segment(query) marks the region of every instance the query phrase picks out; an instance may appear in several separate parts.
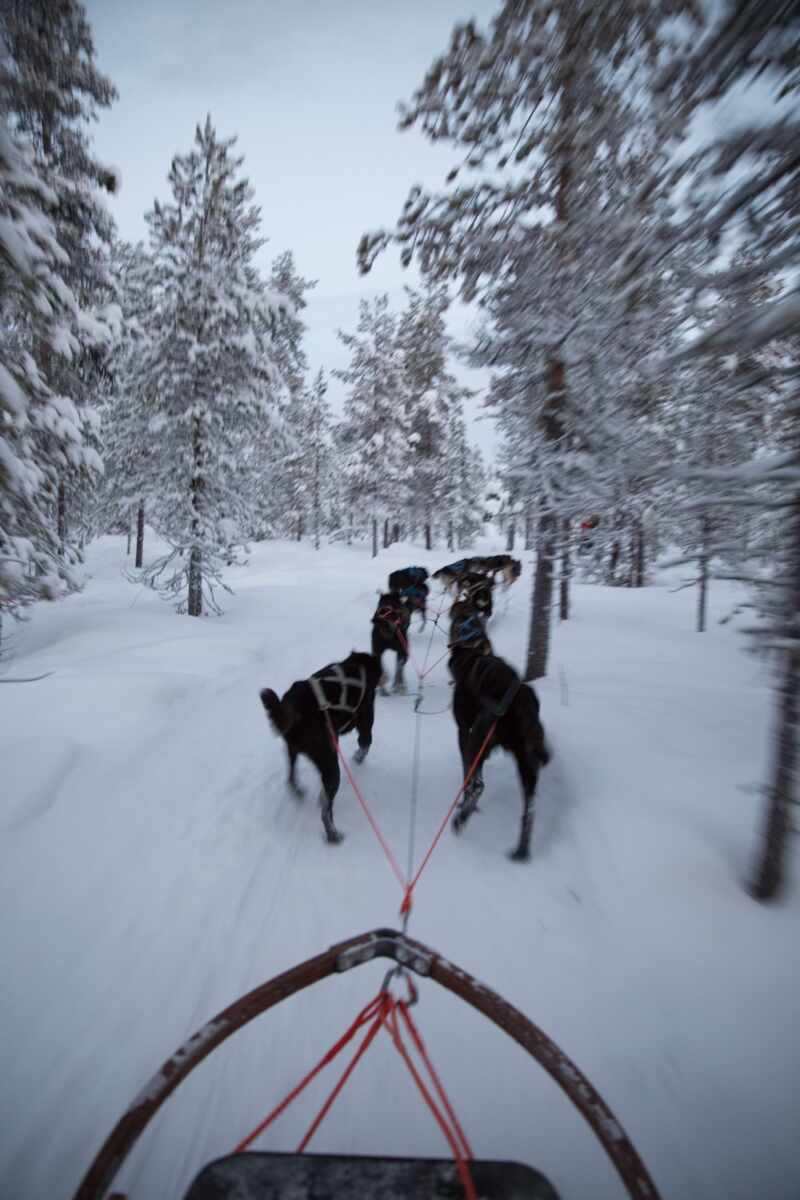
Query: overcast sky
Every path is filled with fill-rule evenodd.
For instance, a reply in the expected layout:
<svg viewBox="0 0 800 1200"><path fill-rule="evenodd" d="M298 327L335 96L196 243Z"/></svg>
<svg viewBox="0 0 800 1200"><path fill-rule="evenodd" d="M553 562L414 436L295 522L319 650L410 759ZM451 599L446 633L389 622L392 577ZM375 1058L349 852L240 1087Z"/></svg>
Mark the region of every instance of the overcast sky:
<svg viewBox="0 0 800 1200"><path fill-rule="evenodd" d="M347 365L347 354L336 338L336 328L355 329L359 298L388 290L396 306L401 305L403 283L415 283L415 275L401 269L394 249L381 257L369 277L360 278L355 267L355 248L363 231L394 223L411 184L439 185L452 162L447 149L431 146L418 132L396 132L396 102L410 97L436 55L446 48L453 25L474 15L484 25L498 7L494 0L141 0L84 0L94 32L98 65L117 85L120 100L102 115L94 133L98 156L122 170L122 190L110 203L122 237L133 241L147 236L143 217L155 198L168 196L166 178L172 155L190 149L196 124L210 112L220 136L237 135L270 243L261 251L265 268L274 255L291 248L301 274L319 281L309 298L307 347L312 370ZM473 436L490 453L495 443L493 423L485 419L472 422ZM451 321L453 334L464 338L475 319L462 309ZM473 386L483 387L487 376L459 368L458 375ZM338 408L343 386L331 379L330 397ZM479 412L480 396L470 406L473 418Z"/></svg>

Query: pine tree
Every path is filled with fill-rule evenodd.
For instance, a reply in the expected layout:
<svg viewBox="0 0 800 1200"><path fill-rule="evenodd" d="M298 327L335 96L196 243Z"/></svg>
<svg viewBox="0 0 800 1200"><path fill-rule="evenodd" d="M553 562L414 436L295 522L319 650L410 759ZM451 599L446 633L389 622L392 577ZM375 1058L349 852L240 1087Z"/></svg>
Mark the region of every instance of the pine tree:
<svg viewBox="0 0 800 1200"><path fill-rule="evenodd" d="M62 547L56 521L56 506L59 482L66 470L99 470L97 454L83 443L80 417L74 404L66 397L55 392L30 353L33 343L55 358L80 354L83 313L61 274L68 257L58 242L51 214L57 206L57 195L44 183L28 151L15 142L4 122L0 122L0 295L4 311L0 335L0 612L16 613L36 599L56 597L78 582L73 570L77 556Z"/></svg>
<svg viewBox="0 0 800 1200"><path fill-rule="evenodd" d="M252 480L243 486L254 490L254 508L260 537L268 533L300 537L308 517L298 509L301 478L302 432L305 420L304 409L308 365L303 343L306 327L301 315L307 304L306 295L317 283L301 276L296 269L293 253L287 250L272 261L269 285L273 292L289 301L277 318L273 335L273 356L284 383L283 389L275 397L280 421L259 428L249 459Z"/></svg>
<svg viewBox="0 0 800 1200"><path fill-rule="evenodd" d="M424 528L426 549L432 548L437 518L443 511L447 494L446 460L448 423L451 409L460 405L471 393L459 385L447 368L449 344L445 323L448 299L444 286L433 286L422 292L406 288L408 303L398 322L398 341L402 377L405 389L405 422L408 432L406 475L414 482L409 489L406 521L410 537Z"/></svg>
<svg viewBox="0 0 800 1200"><path fill-rule="evenodd" d="M752 883L753 896L761 900L777 896L783 888L790 807L796 788L800 710L800 409L796 387L800 372L800 292L790 272L800 267L800 124L795 103L800 86L800 16L796 5L772 6L753 0L727 3L705 38L683 58L675 58L660 80L666 109L681 121L735 88L758 78L769 92L768 105L762 105L757 124L723 132L711 145L647 182L652 191L682 183L688 200L683 221L676 225L660 254L663 260L681 244L706 239L713 251L737 236L742 255L727 268L716 266L706 278L692 280L698 300L713 290L727 298L726 311L697 337L683 361L735 356L743 370L731 372L729 386L713 400L720 407L747 388L772 385L775 409L772 415L773 449L742 464L710 470L706 482L723 492L722 498L730 507L738 490L738 504L761 518L756 534L772 561L756 589L763 616L758 638L778 658L773 759L761 845ZM629 272L654 261L653 246L643 239L631 251ZM755 299L753 289L762 283L780 289L776 298ZM771 361L741 362L768 348L772 351Z"/></svg>
<svg viewBox="0 0 800 1200"><path fill-rule="evenodd" d="M359 319L356 334L338 333L340 340L350 350L351 362L347 369L333 372L348 385L340 439L343 450L342 470L345 478L348 508L370 522L373 556L377 555L379 525L397 515L405 504L409 479L407 458L408 430L404 408L404 385L397 339L397 321L389 309L388 295L381 295L373 301L362 300L359 307Z"/></svg>
<svg viewBox="0 0 800 1200"><path fill-rule="evenodd" d="M85 312L78 327L79 345L69 356L54 355L46 340L29 346L49 386L77 404L85 438L91 441L99 425L92 408L97 392L105 386L104 358L94 351L98 342L109 342L116 330L116 309L110 308L111 294L106 262L113 225L99 192L117 190L117 174L94 157L85 127L96 118L98 108L108 107L117 96L112 83L96 68L93 39L83 5L74 0L5 0L0 15L0 34L4 51L0 80L1 105L14 135L31 150L40 178L58 197L52 213L58 240L67 256L61 274ZM85 465L77 469L65 466L58 485L57 516L62 546L68 545L68 508L92 486L92 474Z"/></svg>
<svg viewBox="0 0 800 1200"><path fill-rule="evenodd" d="M558 452L573 452L583 435L568 411L569 400L584 389L571 385L569 372L591 336L599 360L605 332L615 326L607 309L610 277L629 236L624 223L641 199L635 190L643 100L640 79L661 52L659 28L664 18L688 7L677 0L623 10L579 0L506 0L486 37L472 23L455 28L447 53L436 61L402 117L401 128L417 126L433 140L453 141L465 158L448 176L450 186L437 196L413 188L395 233L366 235L358 248L361 270L368 270L376 254L393 240L400 242L403 263L416 257L426 277L459 277L463 298L491 295L491 321L504 344L493 361L515 377L515 389L531 410L542 452L529 468L543 474L539 545L526 678L537 678L546 672L553 573L563 471ZM483 172L477 182L460 186L457 179L463 167ZM565 344L580 329L588 336L574 354Z"/></svg>
<svg viewBox="0 0 800 1200"><path fill-rule="evenodd" d="M319 550L322 529L329 526L331 494L330 484L334 461L334 451L332 435L330 407L326 399L327 385L324 374L321 369L307 395L307 447L305 477L305 489L310 517L311 530L315 548Z"/></svg>
<svg viewBox="0 0 800 1200"><path fill-rule="evenodd" d="M486 483L486 477L481 452L475 447L471 447L467 438L466 425L461 409L454 406L449 415L446 458L447 500L447 542L449 550L460 550L468 548L483 527L483 500Z"/></svg>
<svg viewBox="0 0 800 1200"><path fill-rule="evenodd" d="M158 450L158 440L149 428L150 412L148 395L139 389L144 378L139 369L140 357L145 351L151 299L150 287L154 274L153 264L142 245L117 242L112 247L111 264L116 298L123 315L123 331L109 364L110 382L109 394L102 412L102 453L105 471L99 501L99 520L103 528L111 529L122 525L130 529L134 520L136 524L135 568L143 567L145 514L153 497L151 490Z"/></svg>
<svg viewBox="0 0 800 1200"><path fill-rule="evenodd" d="M147 217L153 263L149 289L151 306L134 386L148 404L150 432L157 437L158 453L150 486L157 507L159 531L170 541L173 550L148 568L149 578L192 616L202 615L204 605L218 612L214 595L223 565L249 519L249 496L239 487L244 450L258 428L268 421L273 406L272 389L280 387L280 374L272 358L272 335L279 310L252 263L259 246L260 215L249 182L238 175L243 160L232 152L236 138L219 139L209 117L196 130L193 150L174 157L169 174L172 203L156 202Z"/></svg>

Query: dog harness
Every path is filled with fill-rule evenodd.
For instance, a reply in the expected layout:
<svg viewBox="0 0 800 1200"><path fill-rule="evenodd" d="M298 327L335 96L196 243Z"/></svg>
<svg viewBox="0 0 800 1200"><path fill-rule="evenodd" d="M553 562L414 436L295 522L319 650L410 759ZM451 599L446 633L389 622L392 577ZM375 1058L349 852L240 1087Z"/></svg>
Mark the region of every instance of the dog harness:
<svg viewBox="0 0 800 1200"><path fill-rule="evenodd" d="M399 609L386 606L378 609L373 618L373 623L380 623L389 626L394 634L399 630L404 633L407 629L410 622L410 614L407 609L403 606Z"/></svg>
<svg viewBox="0 0 800 1200"><path fill-rule="evenodd" d="M308 681L319 707L323 712L328 710L347 713L353 720L366 694L366 673L363 667L359 667L359 678L348 677L342 665L337 663L323 668L310 677ZM331 700L326 693L324 684L338 685L339 689L337 700ZM349 693L349 689L355 689L355 698ZM340 732L348 732L345 728Z"/></svg>
<svg viewBox="0 0 800 1200"><path fill-rule="evenodd" d="M486 630L480 617L475 614L472 614L464 619L459 625L457 631L457 637L452 641L447 644L451 647L461 645L468 645L472 642L478 641L486 638Z"/></svg>
<svg viewBox="0 0 800 1200"><path fill-rule="evenodd" d="M401 590L401 596L407 597L411 600L425 600L426 594L422 587L417 584L411 584Z"/></svg>

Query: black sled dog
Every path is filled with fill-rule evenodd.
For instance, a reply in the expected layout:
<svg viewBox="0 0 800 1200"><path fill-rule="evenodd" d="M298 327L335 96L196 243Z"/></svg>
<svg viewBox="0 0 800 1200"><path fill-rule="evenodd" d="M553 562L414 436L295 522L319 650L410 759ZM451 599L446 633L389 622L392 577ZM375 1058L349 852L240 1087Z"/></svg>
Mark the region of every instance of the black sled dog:
<svg viewBox="0 0 800 1200"><path fill-rule="evenodd" d="M412 611L418 611L421 615L421 628L425 627L427 614L426 610L429 593L429 588L427 584L428 572L426 568L418 566L411 566L391 573L388 578L388 591L399 594Z"/></svg>
<svg viewBox="0 0 800 1200"><path fill-rule="evenodd" d="M343 839L333 820L333 805L340 783L340 767L331 732L338 738L354 729L358 732L358 748L354 755L355 761L362 763L372 743L375 692L380 674L380 664L371 654L353 651L344 661L326 666L307 679L294 682L280 699L272 689L266 688L260 692L261 701L274 728L286 743L289 763L288 784L294 794L300 797L304 794L295 777L296 758L301 754L311 760L321 775L322 789L320 796L322 822L328 843L336 844Z"/></svg>
<svg viewBox="0 0 800 1200"><path fill-rule="evenodd" d="M373 655L377 660L381 668L379 682L380 689L383 695L388 694L386 688L387 677L383 672L382 662L384 653L393 651L396 655L396 666L392 691L405 694L407 690L404 677L404 668L408 658L408 641L411 612L410 608L398 594L390 592L381 595L372 621L371 647Z"/></svg>
<svg viewBox="0 0 800 1200"><path fill-rule="evenodd" d="M454 682L453 710L457 728L464 776L466 780L487 738L488 742L464 792L453 820L453 831L459 834L476 808L483 789L482 768L485 760L498 745L512 754L516 761L523 794L523 810L518 844L510 857L516 861L528 861L534 814L534 797L540 768L549 762L550 756L539 714L538 697L530 686L522 682L514 669L503 659L470 647L454 646L449 663Z"/></svg>

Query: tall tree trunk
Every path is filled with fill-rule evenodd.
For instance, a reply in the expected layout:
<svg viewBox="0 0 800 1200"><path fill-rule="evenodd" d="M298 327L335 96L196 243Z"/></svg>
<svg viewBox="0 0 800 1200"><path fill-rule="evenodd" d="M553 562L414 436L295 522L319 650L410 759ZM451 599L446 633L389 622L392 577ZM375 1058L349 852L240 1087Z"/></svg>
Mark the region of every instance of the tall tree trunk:
<svg viewBox="0 0 800 1200"><path fill-rule="evenodd" d="M349 515L348 521L347 538L347 546L352 545L353 535L353 515L352 510Z"/></svg>
<svg viewBox="0 0 800 1200"><path fill-rule="evenodd" d="M447 545L448 551L454 551L454 528L452 519L449 519L447 525Z"/></svg>
<svg viewBox="0 0 800 1200"><path fill-rule="evenodd" d="M636 522L636 529L637 533L636 542L636 553L634 565L634 587L639 588L643 588L645 581L645 541L644 522L640 516Z"/></svg>
<svg viewBox="0 0 800 1200"><path fill-rule="evenodd" d="M127 530L126 553L126 557L130 556L132 543L133 527L132 518L129 517L128 521Z"/></svg>
<svg viewBox="0 0 800 1200"><path fill-rule="evenodd" d="M377 517L372 517L372 557L375 558L378 556L378 522Z"/></svg>
<svg viewBox="0 0 800 1200"><path fill-rule="evenodd" d="M317 420L315 427L315 445L312 498L313 510L313 526L314 546L316 550L320 550L320 472L319 429Z"/></svg>
<svg viewBox="0 0 800 1200"><path fill-rule="evenodd" d="M193 474L191 482L191 505L192 509L191 530L192 543L189 560L188 599L187 610L189 616L202 616L202 551L198 543L200 536L200 520L204 482L202 476L203 458L202 432L198 418L194 416L192 426Z"/></svg>
<svg viewBox="0 0 800 1200"><path fill-rule="evenodd" d="M400 527L399 523L395 522L393 528L393 542L396 543L400 541Z"/></svg>
<svg viewBox="0 0 800 1200"><path fill-rule="evenodd" d="M621 545L618 538L613 541L609 557L607 572L607 584L613 585L616 578L616 572L621 552Z"/></svg>
<svg viewBox="0 0 800 1200"><path fill-rule="evenodd" d="M549 653L555 549L556 516L543 504L540 509L537 545L537 559L532 596L525 678L533 681L546 675ZM542 418L545 440L554 445L560 440L562 430L561 413L566 382L564 362L554 358L549 364L547 380L547 395Z"/></svg>
<svg viewBox="0 0 800 1200"><path fill-rule="evenodd" d="M568 620L570 611L570 587L571 565L570 522L568 518L564 518L562 522L561 567L559 585L559 612L560 620Z"/></svg>
<svg viewBox="0 0 800 1200"><path fill-rule="evenodd" d="M383 548L386 549L390 546L389 527L389 521L388 517L384 519L383 532Z"/></svg>
<svg viewBox="0 0 800 1200"><path fill-rule="evenodd" d="M782 653L781 681L777 692L773 739L773 759L764 824L763 842L760 849L751 891L756 900L768 900L777 897L784 888L786 845L790 828L790 814L798 768L798 725L800 721L800 642L796 638ZM800 494L793 505L791 518L789 578L786 590L785 620L791 627L800 612Z"/></svg>
<svg viewBox="0 0 800 1200"><path fill-rule="evenodd" d="M700 521L700 544L697 615L697 631L702 632L706 631L707 613L707 603L709 576L710 541L711 533L711 521L707 514L702 514Z"/></svg>
<svg viewBox="0 0 800 1200"><path fill-rule="evenodd" d="M297 527L296 540L299 544L302 540L304 528L302 516L298 516Z"/></svg>
<svg viewBox="0 0 800 1200"><path fill-rule="evenodd" d="M556 522L555 514L546 507L540 511L537 559L532 596L525 679L533 680L543 677L547 670L550 639ZM567 40L559 63L562 87L560 125L560 159L554 208L557 226L565 232L569 227L570 210L569 205L572 175L574 93L579 49L576 36ZM563 414L567 384L566 371L560 348L554 348L547 364L546 394L541 415L541 425L544 441L554 448L560 443L564 433ZM560 255L565 266L569 260L569 247L561 243Z"/></svg>
<svg viewBox="0 0 800 1200"><path fill-rule="evenodd" d="M67 510L66 487L65 481L61 479L58 486L57 499L57 531L60 553L62 557L65 555L67 538Z"/></svg>
<svg viewBox="0 0 800 1200"><path fill-rule="evenodd" d="M516 531L516 522L512 516L507 529L506 552L510 553L514 550Z"/></svg>
<svg viewBox="0 0 800 1200"><path fill-rule="evenodd" d="M432 527L429 519L425 524L424 531L425 529L425 547L429 552L432 548Z"/></svg>
<svg viewBox="0 0 800 1200"><path fill-rule="evenodd" d="M534 577L525 673L525 681L531 681L544 677L547 668L550 638L556 519L551 511L545 510L540 513L537 560Z"/></svg>
<svg viewBox="0 0 800 1200"><path fill-rule="evenodd" d="M136 541L135 568L141 568L143 564L144 530L145 528L145 509L144 500L140 499L137 511L137 530Z"/></svg>
<svg viewBox="0 0 800 1200"><path fill-rule="evenodd" d="M527 552L533 548L533 523L530 511L526 511L524 521L524 548Z"/></svg>

